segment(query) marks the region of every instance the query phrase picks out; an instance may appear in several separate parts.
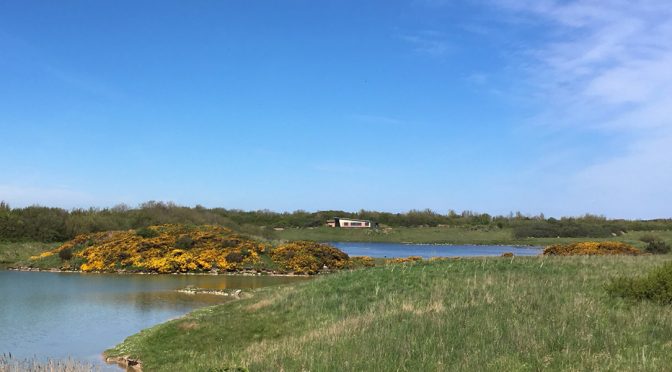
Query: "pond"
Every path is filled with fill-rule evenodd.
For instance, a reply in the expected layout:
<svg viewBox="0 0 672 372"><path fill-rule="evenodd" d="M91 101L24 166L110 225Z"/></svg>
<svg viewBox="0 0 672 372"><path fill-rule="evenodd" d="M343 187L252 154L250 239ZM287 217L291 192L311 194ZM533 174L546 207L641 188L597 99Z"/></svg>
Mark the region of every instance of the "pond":
<svg viewBox="0 0 672 372"><path fill-rule="evenodd" d="M499 256L504 253L510 252L518 256L529 256L538 255L542 252L542 248L536 247L507 246L489 245L441 245L419 244L385 243L353 242L337 242L330 244L340 249L351 256L368 256L376 258L396 258L414 256L419 256L427 259L433 257L457 257L480 256Z"/></svg>
<svg viewBox="0 0 672 372"><path fill-rule="evenodd" d="M101 356L102 351L114 346L138 331L180 316L198 307L213 305L227 301L227 297L207 294L187 294L174 291L190 285L210 289L248 289L307 280L301 277L206 275L136 275L0 271L0 355L11 352L15 359L34 358L41 360L70 358L98 365L103 369L119 370L115 367L104 365Z"/></svg>

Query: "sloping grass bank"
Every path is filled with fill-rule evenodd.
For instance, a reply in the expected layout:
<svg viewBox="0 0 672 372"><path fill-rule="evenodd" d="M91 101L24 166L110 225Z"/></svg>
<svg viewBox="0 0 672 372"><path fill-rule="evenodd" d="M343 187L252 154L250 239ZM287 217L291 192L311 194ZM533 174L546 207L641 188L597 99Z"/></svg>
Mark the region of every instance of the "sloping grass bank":
<svg viewBox="0 0 672 372"><path fill-rule="evenodd" d="M38 255L44 252L53 249L59 244L57 243L27 242L0 242L0 270L14 265L19 262L28 260L32 256Z"/></svg>
<svg viewBox="0 0 672 372"><path fill-rule="evenodd" d="M146 371L183 371L204 370L221 371L239 367L255 371L300 370L322 371L453 370L646 370L655 371L668 369L672 362L672 308L648 302L634 304L607 296L604 285L613 277L643 273L670 260L669 256L612 256L596 257L575 257L481 258L414 263L337 273L300 284L259 290L250 298L196 311L184 317L141 332L108 352L109 356L130 356L140 358Z"/></svg>

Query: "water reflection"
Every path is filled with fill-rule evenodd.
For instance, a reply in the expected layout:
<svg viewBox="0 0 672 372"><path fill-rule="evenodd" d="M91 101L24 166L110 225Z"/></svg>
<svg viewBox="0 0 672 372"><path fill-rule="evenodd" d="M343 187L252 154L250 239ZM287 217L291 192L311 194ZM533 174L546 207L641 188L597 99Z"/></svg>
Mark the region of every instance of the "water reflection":
<svg viewBox="0 0 672 372"><path fill-rule="evenodd" d="M120 342L126 337L140 330L181 315L198 307L213 305L228 301L229 297L203 294L187 294L174 291L190 285L210 289L248 289L307 280L300 277L259 277L196 275L132 275L22 272L0 271L0 353L11 353L19 358L37 357L43 359L48 357L63 359L69 356L79 360L100 363L100 352Z"/></svg>

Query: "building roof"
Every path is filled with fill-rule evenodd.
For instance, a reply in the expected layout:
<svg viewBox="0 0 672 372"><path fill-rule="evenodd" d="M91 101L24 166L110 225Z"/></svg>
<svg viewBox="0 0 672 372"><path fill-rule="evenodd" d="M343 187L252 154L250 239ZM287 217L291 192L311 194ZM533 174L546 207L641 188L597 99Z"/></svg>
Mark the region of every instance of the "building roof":
<svg viewBox="0 0 672 372"><path fill-rule="evenodd" d="M339 220L345 220L361 222L372 222L369 220L364 220L351 218L343 217L334 217L334 220L338 219Z"/></svg>

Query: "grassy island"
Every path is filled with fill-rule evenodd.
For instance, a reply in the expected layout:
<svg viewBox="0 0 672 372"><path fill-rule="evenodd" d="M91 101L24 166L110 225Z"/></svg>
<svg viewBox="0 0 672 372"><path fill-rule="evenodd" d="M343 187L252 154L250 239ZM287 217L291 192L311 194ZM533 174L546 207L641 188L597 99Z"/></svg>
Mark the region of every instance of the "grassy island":
<svg viewBox="0 0 672 372"><path fill-rule="evenodd" d="M147 371L221 371L240 370L261 371L296 370L382 371L387 370L429 371L442 370L530 371L537 370L610 370L655 371L668 369L672 362L672 309L649 301L633 302L608 295L605 286L614 276L636 276L671 260L668 256L606 256L483 258L413 262L337 273L296 285L262 289L252 293L252 297L218 306L197 310L183 317L140 332L108 352L108 356L139 358Z"/></svg>

